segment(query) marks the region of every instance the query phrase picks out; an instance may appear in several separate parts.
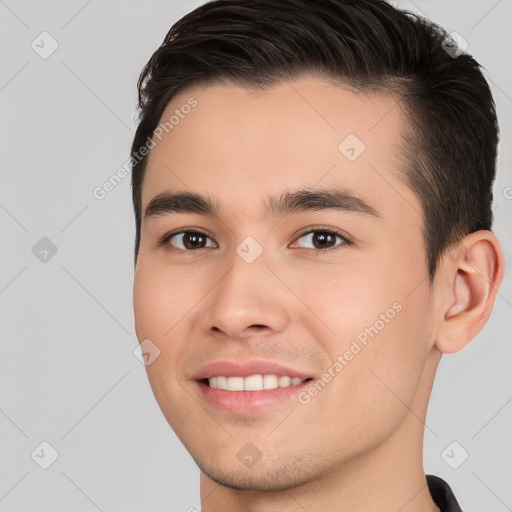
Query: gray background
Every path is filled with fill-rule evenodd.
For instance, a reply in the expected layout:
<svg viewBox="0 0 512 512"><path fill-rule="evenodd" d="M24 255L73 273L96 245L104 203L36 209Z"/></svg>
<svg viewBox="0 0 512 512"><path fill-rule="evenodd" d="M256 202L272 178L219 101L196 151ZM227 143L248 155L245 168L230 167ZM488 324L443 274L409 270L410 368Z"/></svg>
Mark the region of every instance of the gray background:
<svg viewBox="0 0 512 512"><path fill-rule="evenodd" d="M131 206L129 176L101 201L91 195L127 160L135 126L136 82L140 70L176 19L202 3L194 0L135 2L84 0L44 2L0 0L0 165L2 176L0 196L1 245L0 288L1 353L0 358L0 512L31 511L186 511L190 506L199 509L199 471L162 416L149 386L144 367L132 354L137 342L134 332L132 302L134 224ZM512 405L510 324L512 296L508 271L489 323L465 350L442 359L432 398L425 438L425 470L448 479L466 512L512 510ZM495 197L495 230L502 243L508 264L511 260L512 168L512 76L507 53L511 47L512 1L464 1L418 0L398 4L427 16L465 37L474 56L486 67L497 105L502 133ZM30 45L45 30L60 46L45 60ZM60 455L48 469L42 469L32 458L43 464L52 451L39 446L46 440ZM58 251L42 262L36 251L48 243L43 237L50 239ZM50 38L44 42L45 51L52 47Z"/></svg>

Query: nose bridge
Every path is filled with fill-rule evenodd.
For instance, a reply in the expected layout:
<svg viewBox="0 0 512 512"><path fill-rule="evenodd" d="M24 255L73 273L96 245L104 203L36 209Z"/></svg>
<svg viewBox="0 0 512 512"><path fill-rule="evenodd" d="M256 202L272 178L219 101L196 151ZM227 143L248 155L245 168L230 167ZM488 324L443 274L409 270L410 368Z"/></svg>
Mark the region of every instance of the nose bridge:
<svg viewBox="0 0 512 512"><path fill-rule="evenodd" d="M286 295L282 285L267 267L269 257L264 252L262 247L251 237L247 237L238 246L230 257L222 276L216 283L203 307L205 308L202 315L203 328L210 330L217 328L233 339L243 337L245 329L255 325L268 328L274 331L284 330L289 320L286 305Z"/></svg>

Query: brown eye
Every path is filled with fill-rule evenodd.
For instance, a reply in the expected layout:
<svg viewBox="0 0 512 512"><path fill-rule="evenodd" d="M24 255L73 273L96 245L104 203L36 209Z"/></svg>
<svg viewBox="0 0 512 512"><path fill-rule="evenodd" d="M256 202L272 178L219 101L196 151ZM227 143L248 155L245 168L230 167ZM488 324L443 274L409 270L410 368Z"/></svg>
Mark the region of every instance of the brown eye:
<svg viewBox="0 0 512 512"><path fill-rule="evenodd" d="M309 243L313 245L313 247L304 247L319 250L324 250L329 249L338 245L342 245L348 242L344 237L337 233L332 231L322 230L315 230L304 234L297 240L305 239ZM342 242L337 244L335 243L338 238ZM304 246L298 245L302 248Z"/></svg>
<svg viewBox="0 0 512 512"><path fill-rule="evenodd" d="M215 243L208 244L209 237L202 233L195 231L183 231L185 232L176 233L169 237L168 242L174 248L182 250L195 250L215 246Z"/></svg>

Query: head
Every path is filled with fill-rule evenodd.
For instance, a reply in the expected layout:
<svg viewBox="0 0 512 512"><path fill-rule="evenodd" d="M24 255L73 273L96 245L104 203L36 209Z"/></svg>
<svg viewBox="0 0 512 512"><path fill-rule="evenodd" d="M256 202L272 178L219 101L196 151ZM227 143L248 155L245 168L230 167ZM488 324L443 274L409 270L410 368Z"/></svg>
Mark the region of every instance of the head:
<svg viewBox="0 0 512 512"><path fill-rule="evenodd" d="M138 340L150 339L161 353L147 368L151 386L166 418L204 472L214 480L239 489L287 488L329 473L338 463L358 460L382 446L396 446L399 432L420 432L440 353L460 350L486 324L503 272L503 259L492 229L492 195L498 134L494 102L478 63L466 53L454 58L444 49L448 35L438 26L377 0L214 0L176 22L145 67L139 79L140 122L132 145L132 189L136 223L134 304ZM310 380L299 385L301 393L274 406L239 413L212 405L203 395L208 364L222 362L275 362ZM242 464L244 448L262 457L256 465Z"/></svg>

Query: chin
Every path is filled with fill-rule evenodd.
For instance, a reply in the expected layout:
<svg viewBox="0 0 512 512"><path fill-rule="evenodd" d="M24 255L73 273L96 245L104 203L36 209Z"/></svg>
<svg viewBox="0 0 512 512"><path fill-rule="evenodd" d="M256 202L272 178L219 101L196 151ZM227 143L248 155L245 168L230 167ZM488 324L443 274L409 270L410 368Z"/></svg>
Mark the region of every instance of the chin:
<svg viewBox="0 0 512 512"><path fill-rule="evenodd" d="M246 468L238 460L228 467L225 459L221 462L200 461L193 457L202 472L214 482L225 487L236 490L259 491L281 491L304 485L319 477L324 468L316 468L311 466L311 462L307 463L302 457L298 457L293 460L287 460L283 457L279 460L267 461L264 465L261 461L251 468Z"/></svg>
<svg viewBox="0 0 512 512"><path fill-rule="evenodd" d="M204 467L200 467L201 471L209 477L214 482L225 487L236 490L257 491L281 491L300 486L310 481L304 474L300 475L283 474L279 477L273 474L259 472L255 475L237 473L234 471L222 471Z"/></svg>

